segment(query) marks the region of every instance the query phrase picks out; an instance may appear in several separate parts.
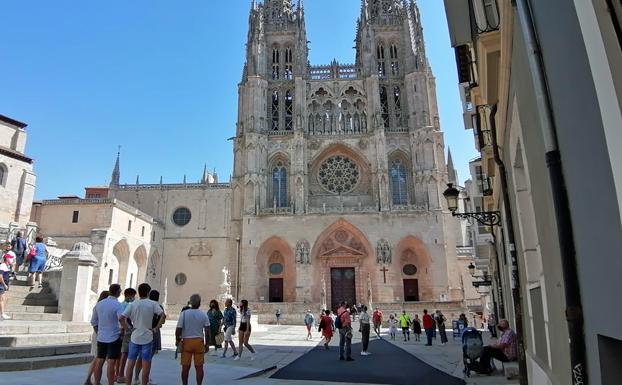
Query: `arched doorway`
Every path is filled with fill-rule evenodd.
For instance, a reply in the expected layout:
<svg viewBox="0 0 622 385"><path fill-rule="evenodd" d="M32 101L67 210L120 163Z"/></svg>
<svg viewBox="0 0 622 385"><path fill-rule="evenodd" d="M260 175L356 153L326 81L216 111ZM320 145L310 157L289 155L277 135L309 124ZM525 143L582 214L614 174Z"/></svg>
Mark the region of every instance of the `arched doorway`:
<svg viewBox="0 0 622 385"><path fill-rule="evenodd" d="M108 275L108 281L112 281L117 280L119 284L123 287L127 287L127 276L130 263L130 248L128 243L126 239L122 239L116 243L113 248L113 254L116 258L118 262L118 272L116 272L112 269L109 270Z"/></svg>
<svg viewBox="0 0 622 385"><path fill-rule="evenodd" d="M260 248L257 257L256 267L258 271L256 289L256 296L261 300L265 300L269 302L296 302L296 270L293 250L281 237L273 236L265 241Z"/></svg>
<svg viewBox="0 0 622 385"><path fill-rule="evenodd" d="M145 282L146 277L147 263L147 252L145 246L141 244L135 251L133 255L133 264L135 267L135 271L132 271L133 276L130 276L129 281L129 287L137 287L141 283Z"/></svg>
<svg viewBox="0 0 622 385"><path fill-rule="evenodd" d="M433 275L431 269L432 261L430 256L422 241L413 236L409 236L402 239L398 244L396 248L396 260L395 269L399 269L397 276L402 278L401 281L404 302L410 302L431 300L435 300L433 286ZM396 289L396 293L400 291Z"/></svg>

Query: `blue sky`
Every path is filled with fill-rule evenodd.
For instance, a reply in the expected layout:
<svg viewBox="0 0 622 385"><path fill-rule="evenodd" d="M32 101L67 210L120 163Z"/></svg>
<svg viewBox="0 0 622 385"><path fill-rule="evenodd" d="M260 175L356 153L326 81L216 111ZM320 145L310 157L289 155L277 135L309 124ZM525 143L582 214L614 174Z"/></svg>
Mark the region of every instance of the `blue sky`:
<svg viewBox="0 0 622 385"><path fill-rule="evenodd" d="M29 124L27 154L34 158L37 177L37 200L65 194L83 195L83 186L108 184L118 145L121 145L121 183L134 183L138 174L142 183L157 183L162 175L165 183L181 182L185 173L189 182L200 178L204 163L218 172L221 181L228 181L232 165L232 147L226 139L234 135L237 107L237 85L240 80L244 58L250 0L186 0L182 2L166 0L110 0L103 2L72 0L4 0L0 3L2 47L0 55L0 113ZM463 129L454 57L449 41L442 0L419 0L429 59L436 77L442 128L462 181L468 177L468 160L476 156L471 132ZM305 5L311 64L324 64L335 58L341 62L353 63L354 56L355 21L359 13L360 0L306 0Z"/></svg>

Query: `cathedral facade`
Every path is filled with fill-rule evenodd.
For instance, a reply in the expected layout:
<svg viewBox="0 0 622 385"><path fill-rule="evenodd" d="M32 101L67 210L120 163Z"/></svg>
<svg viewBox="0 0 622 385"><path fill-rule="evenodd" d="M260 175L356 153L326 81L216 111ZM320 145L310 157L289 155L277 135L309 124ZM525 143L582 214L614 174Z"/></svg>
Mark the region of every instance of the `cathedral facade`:
<svg viewBox="0 0 622 385"><path fill-rule="evenodd" d="M250 11L246 61L239 89L238 120L234 140L234 168L230 183L220 183L206 171L201 183L119 185L118 167L108 194L152 215L155 221L147 279L167 283L168 303L183 303L193 291L212 298L221 292L223 266L230 271L233 295L257 303L303 303L334 308L338 302L375 303L461 301L464 293L456 249L456 221L444 208L442 193L447 180L443 139L438 116L434 77L427 60L419 11L415 3L398 0L363 0L356 28L356 59L354 64L311 65L309 61L304 6L288 0L265 0L261 5L253 1Z"/></svg>

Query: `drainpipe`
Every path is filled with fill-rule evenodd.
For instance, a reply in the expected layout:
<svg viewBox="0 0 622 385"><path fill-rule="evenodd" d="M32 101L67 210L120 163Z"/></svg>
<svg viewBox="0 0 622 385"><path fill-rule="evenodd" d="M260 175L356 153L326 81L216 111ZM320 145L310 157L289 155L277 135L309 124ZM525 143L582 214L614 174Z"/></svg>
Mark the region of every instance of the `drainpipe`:
<svg viewBox="0 0 622 385"><path fill-rule="evenodd" d="M568 327L571 370L571 377L574 384L588 385L584 323L576 257L576 250L567 191L562 169L562 162L557 139L556 131L550 99L545 79L545 72L534 24L529 0L516 0L516 6L521 30L525 41L529 67L535 92L535 98L545 149L546 162L549 173L555 212L562 267L563 281L566 307L565 312Z"/></svg>
<svg viewBox="0 0 622 385"><path fill-rule="evenodd" d="M526 360L525 359L523 317L520 278L519 274L512 213L510 205L510 198L507 177L507 172L500 155L497 137L496 122L495 118L497 111L497 104L492 105L490 121L491 125L492 146L494 155L494 159L499 171L502 192L505 222L507 232L511 263L512 283L512 296L515 313L515 323L518 349L519 379L521 385L528 385ZM505 242L502 242L505 247Z"/></svg>

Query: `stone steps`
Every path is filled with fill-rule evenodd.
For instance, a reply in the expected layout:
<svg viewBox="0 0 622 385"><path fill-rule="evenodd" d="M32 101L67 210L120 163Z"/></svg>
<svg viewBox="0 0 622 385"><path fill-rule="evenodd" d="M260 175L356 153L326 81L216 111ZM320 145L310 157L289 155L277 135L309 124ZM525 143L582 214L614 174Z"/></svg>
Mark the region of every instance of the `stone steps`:
<svg viewBox="0 0 622 385"><path fill-rule="evenodd" d="M35 306L48 306L57 307L58 301L54 298L42 298L38 297L30 298L13 298L9 296L7 302L8 305L12 305Z"/></svg>
<svg viewBox="0 0 622 385"><path fill-rule="evenodd" d="M92 333L90 332L84 332L80 333L69 333L47 334L23 334L1 335L0 338L0 347L21 347L32 346L57 345L84 342L90 342Z"/></svg>
<svg viewBox="0 0 622 385"><path fill-rule="evenodd" d="M41 306L29 305L11 304L7 304L4 310L8 313L16 312L25 313L58 313L58 306Z"/></svg>
<svg viewBox="0 0 622 385"><path fill-rule="evenodd" d="M85 333L92 332L93 329L89 323L57 322L33 322L9 320L6 320L0 323L0 336L7 335L15 335L26 334L31 335L63 333Z"/></svg>
<svg viewBox="0 0 622 385"><path fill-rule="evenodd" d="M51 356L35 357L24 359L9 359L0 361L0 372L19 371L42 369L86 364L92 361L93 357L90 353L74 354Z"/></svg>
<svg viewBox="0 0 622 385"><path fill-rule="evenodd" d="M11 318L11 320L18 321L16 320L25 321L62 321L62 315L58 313L42 313L12 312L6 312Z"/></svg>
<svg viewBox="0 0 622 385"><path fill-rule="evenodd" d="M53 293L44 291L38 292L25 291L25 290L20 291L14 290L14 287L10 287L8 294L9 301L16 299L34 299L32 298L41 299L46 299L55 300L56 296Z"/></svg>
<svg viewBox="0 0 622 385"><path fill-rule="evenodd" d="M82 342L83 343L76 343L60 345L36 346L13 348L0 348L0 361L7 359L15 359L39 357L44 357L75 354L83 354L90 353L91 349L91 344Z"/></svg>

